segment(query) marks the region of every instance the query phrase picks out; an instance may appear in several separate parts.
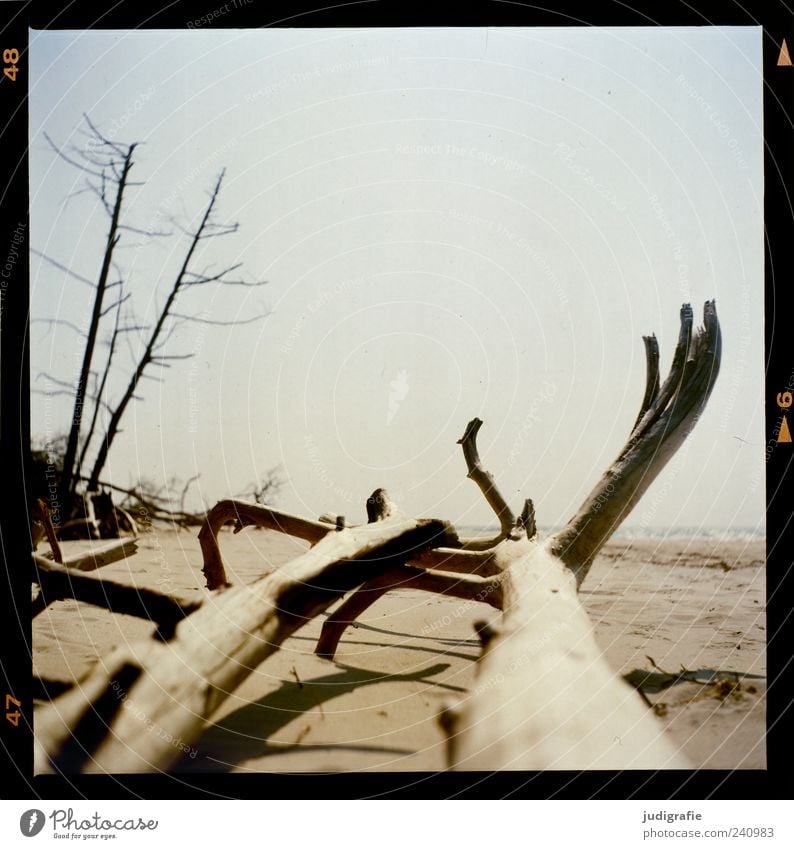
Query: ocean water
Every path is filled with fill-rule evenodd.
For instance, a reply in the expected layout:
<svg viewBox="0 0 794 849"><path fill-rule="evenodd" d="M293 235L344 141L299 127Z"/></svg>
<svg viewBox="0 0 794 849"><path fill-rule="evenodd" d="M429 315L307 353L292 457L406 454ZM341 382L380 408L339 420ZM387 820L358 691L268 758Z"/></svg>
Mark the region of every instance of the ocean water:
<svg viewBox="0 0 794 849"><path fill-rule="evenodd" d="M766 526L756 527L713 528L697 526L655 527L626 525L619 528L610 539L617 540L648 539L662 540L669 539L695 539L715 541L734 542L765 541L766 537ZM496 535L499 530L497 526L455 526L462 535L489 536ZM559 527L546 527L540 526L539 531L542 539L560 529Z"/></svg>

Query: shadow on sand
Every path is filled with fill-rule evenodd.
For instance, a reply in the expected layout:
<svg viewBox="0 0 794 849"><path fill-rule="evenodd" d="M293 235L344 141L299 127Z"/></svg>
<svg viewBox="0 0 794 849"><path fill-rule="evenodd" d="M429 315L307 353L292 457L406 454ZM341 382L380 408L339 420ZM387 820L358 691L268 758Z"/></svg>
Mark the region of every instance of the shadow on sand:
<svg viewBox="0 0 794 849"><path fill-rule="evenodd" d="M185 756L172 768L172 772L227 772L243 761L291 751L334 750L361 752L377 752L396 755L410 755L414 750L356 744L301 744L300 738L292 745L268 744L268 738L294 720L297 715L322 707L323 703L367 685L395 682L423 682L455 692L464 692L463 688L450 685L431 679L449 668L449 664L439 663L411 673L390 674L338 664L340 672L300 682L284 680L280 687L259 700L237 710L207 728L195 742L194 749L199 753L194 757Z"/></svg>

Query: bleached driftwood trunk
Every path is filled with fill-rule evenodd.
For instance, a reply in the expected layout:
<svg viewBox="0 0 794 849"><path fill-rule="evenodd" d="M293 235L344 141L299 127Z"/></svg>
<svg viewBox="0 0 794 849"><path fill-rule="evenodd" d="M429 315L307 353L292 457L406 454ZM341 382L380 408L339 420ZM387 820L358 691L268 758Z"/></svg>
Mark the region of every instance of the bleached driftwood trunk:
<svg viewBox="0 0 794 849"><path fill-rule="evenodd" d="M496 566L500 569L504 611L502 624L485 644L475 689L457 710L451 707L441 719L450 736L451 762L460 769L647 769L686 768L688 764L633 689L610 668L597 645L590 622L576 595L599 549L621 523L694 426L712 390L719 368L722 340L713 302L705 303L703 328L692 338L692 312L688 304L682 308L679 340L668 380L659 388L658 350L654 336L645 338L648 367L645 395L637 421L624 449L567 526L542 544L526 537L501 542L496 549Z"/></svg>
<svg viewBox="0 0 794 849"><path fill-rule="evenodd" d="M646 336L647 384L640 412L626 447L564 529L543 542L538 540L532 503L529 499L516 519L480 460L475 441L482 421L473 419L461 440L470 478L478 485L500 522L501 532L492 540L462 540L446 522L405 518L380 489L367 500L368 526L345 528L340 516L332 526L256 505L224 500L211 511L199 535L209 596L196 612L182 610L179 599L152 597L152 604L172 628L153 639L112 651L92 675L36 715L36 771L92 769L115 772L165 770L201 730L206 718L261 661L278 649L284 639L351 589L356 589L325 621L316 652L332 659L346 626L390 589L411 588L482 602L503 611L500 622L478 625L483 651L475 686L466 698L442 712L441 723L449 738L450 766L462 769L682 769L688 765L639 696L604 660L577 592L598 552L693 428L710 394L719 369L721 337L713 302L705 303L703 327L692 337L692 310L685 304L681 312L681 331L668 378L660 387L656 339ZM233 520L238 530L250 524L275 529L309 540L314 546L309 552L249 586L230 588L218 545L219 528ZM134 603L125 589L98 592L97 579L69 580L69 569L39 563L41 585L97 603L111 595L125 612L153 616Z"/></svg>
<svg viewBox="0 0 794 849"><path fill-rule="evenodd" d="M207 718L263 660L276 651L287 637L353 587L373 575L401 564L412 552L445 541L446 524L432 520L397 519L376 525L330 533L307 553L252 584L217 591L197 611L177 624L173 637L165 642L152 639L111 650L89 677L36 715L36 772L76 771L90 764L90 769L115 773L165 770L179 757L202 728ZM217 551L216 564L223 564Z"/></svg>

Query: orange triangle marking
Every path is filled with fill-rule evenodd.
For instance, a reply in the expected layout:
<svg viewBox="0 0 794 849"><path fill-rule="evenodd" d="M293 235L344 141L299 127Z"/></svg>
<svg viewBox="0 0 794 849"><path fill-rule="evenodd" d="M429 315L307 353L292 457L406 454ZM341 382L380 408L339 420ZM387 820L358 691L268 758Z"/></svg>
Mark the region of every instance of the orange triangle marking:
<svg viewBox="0 0 794 849"><path fill-rule="evenodd" d="M786 442L787 443L792 443L792 438L791 433L785 416L784 414L780 428L779 433L777 440L778 443Z"/></svg>
<svg viewBox="0 0 794 849"><path fill-rule="evenodd" d="M792 61L790 57L786 41L784 38L783 40L779 56L777 62L777 66L792 66Z"/></svg>

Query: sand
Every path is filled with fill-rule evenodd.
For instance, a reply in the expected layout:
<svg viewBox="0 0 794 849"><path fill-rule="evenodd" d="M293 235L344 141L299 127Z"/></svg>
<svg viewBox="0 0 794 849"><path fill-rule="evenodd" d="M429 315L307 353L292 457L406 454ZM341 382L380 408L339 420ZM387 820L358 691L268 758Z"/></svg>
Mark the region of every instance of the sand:
<svg viewBox="0 0 794 849"><path fill-rule="evenodd" d="M479 650L472 622L499 614L488 607L413 591L396 591L378 600L342 638L334 663L312 654L323 617L308 624L286 641L281 651L261 664L211 718L189 753L173 767L178 771L243 772L434 771L445 769L445 740L436 718L445 699L463 697L474 681ZM609 543L599 555L580 593L606 657L619 673L652 668L648 656L664 671L707 668L765 675L765 631L764 543L668 539ZM746 679L735 687L684 683L648 697L661 719L697 769L765 769L765 679ZM44 681L69 685L85 674L110 647L146 636L154 630L148 622L71 601L56 602L33 621L33 670ZM187 596L204 595L200 551L195 533L156 527L140 538L138 554L101 568L101 575L133 585L153 587ZM237 535L224 531L220 542L232 583L248 583L304 551L306 543L271 531L248 529Z"/></svg>

